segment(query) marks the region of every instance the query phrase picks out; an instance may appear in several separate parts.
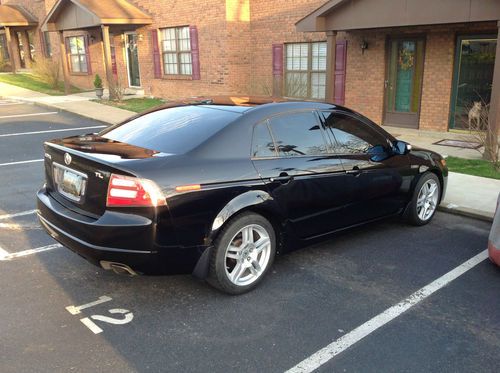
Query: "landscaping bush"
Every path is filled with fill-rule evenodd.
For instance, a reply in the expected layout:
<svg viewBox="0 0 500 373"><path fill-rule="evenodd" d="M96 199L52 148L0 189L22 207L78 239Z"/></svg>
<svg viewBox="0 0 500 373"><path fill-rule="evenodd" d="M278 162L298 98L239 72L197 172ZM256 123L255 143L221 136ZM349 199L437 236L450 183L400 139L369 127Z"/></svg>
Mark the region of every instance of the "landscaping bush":
<svg viewBox="0 0 500 373"><path fill-rule="evenodd" d="M60 71L59 66L59 62L53 60L48 58L38 58L36 62L34 62L32 70L34 75L40 80L48 85L53 89L58 89L59 83L59 75Z"/></svg>

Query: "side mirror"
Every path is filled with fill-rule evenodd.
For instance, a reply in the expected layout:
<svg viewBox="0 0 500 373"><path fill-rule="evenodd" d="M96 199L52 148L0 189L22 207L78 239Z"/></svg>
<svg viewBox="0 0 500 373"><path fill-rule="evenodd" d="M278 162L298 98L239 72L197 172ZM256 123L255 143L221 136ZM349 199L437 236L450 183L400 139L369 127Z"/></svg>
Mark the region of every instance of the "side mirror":
<svg viewBox="0 0 500 373"><path fill-rule="evenodd" d="M393 144L395 153L400 155L404 155L408 154L411 150L412 148L411 144L408 143L400 140L396 140Z"/></svg>

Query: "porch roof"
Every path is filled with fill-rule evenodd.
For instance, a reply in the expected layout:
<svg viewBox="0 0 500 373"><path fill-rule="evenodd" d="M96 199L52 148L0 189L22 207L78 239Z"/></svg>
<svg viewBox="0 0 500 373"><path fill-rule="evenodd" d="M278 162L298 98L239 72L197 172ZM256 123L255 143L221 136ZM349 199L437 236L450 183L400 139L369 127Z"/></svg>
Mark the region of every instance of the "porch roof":
<svg viewBox="0 0 500 373"><path fill-rule="evenodd" d="M303 32L320 31L346 31L350 30L408 26L414 26L444 24L471 22L496 21L500 20L500 0L402 0L398 1L390 0L330 0L296 23L296 29Z"/></svg>
<svg viewBox="0 0 500 373"><path fill-rule="evenodd" d="M78 29L93 27L104 25L144 25L152 23L152 18L134 5L124 0L58 0L46 17L42 26L42 30L54 31L58 31Z"/></svg>
<svg viewBox="0 0 500 373"><path fill-rule="evenodd" d="M18 6L14 5L0 5L0 28L5 27L17 27L36 26L37 22L35 18L22 8Z"/></svg>

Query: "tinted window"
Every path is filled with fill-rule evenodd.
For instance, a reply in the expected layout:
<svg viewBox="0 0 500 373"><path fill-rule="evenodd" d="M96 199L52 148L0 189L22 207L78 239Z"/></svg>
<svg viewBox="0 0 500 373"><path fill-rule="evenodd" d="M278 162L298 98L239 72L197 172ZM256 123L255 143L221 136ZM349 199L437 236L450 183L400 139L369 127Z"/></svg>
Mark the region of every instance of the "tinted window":
<svg viewBox="0 0 500 373"><path fill-rule="evenodd" d="M333 134L335 140L334 147L334 152L338 154L354 154L365 153L369 151L369 149L376 145L387 146L387 139L368 125L349 115L340 113L324 112L326 120L325 126L326 124L327 131Z"/></svg>
<svg viewBox="0 0 500 373"><path fill-rule="evenodd" d="M268 126L266 121L255 126L253 135L252 150L252 157L273 157L277 156L275 149L274 143L270 134Z"/></svg>
<svg viewBox="0 0 500 373"><path fill-rule="evenodd" d="M302 112L277 116L270 119L269 122L280 156L287 156L319 155L327 153L326 145L318 122L314 113L310 112Z"/></svg>
<svg viewBox="0 0 500 373"><path fill-rule="evenodd" d="M103 131L100 135L106 138L162 152L175 154L184 153L194 148L223 128L229 123L239 117L238 113L204 107L192 106L186 106L161 110L147 114L116 127Z"/></svg>

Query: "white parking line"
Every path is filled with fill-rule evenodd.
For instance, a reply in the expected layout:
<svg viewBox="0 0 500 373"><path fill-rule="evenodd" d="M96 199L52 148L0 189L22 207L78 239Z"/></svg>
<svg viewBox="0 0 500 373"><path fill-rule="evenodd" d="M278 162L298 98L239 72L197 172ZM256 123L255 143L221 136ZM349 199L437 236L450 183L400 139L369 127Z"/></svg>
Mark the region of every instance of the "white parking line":
<svg viewBox="0 0 500 373"><path fill-rule="evenodd" d="M60 244L51 244L53 245L49 245L33 249L30 249L18 252L12 253L2 256L0 252L0 261L5 261L13 259L30 255L38 253L55 249L60 248L63 246Z"/></svg>
<svg viewBox="0 0 500 373"><path fill-rule="evenodd" d="M478 254L457 267L414 293L407 298L366 322L315 353L287 371L285 373L299 373L312 372L342 352L373 332L391 321L406 311L448 284L474 267L489 257L486 249Z"/></svg>
<svg viewBox="0 0 500 373"><path fill-rule="evenodd" d="M7 166L23 164L31 163L40 162L44 161L44 159L36 159L34 160L20 161L16 162L0 163L0 167Z"/></svg>
<svg viewBox="0 0 500 373"><path fill-rule="evenodd" d="M58 112L40 112L38 113L19 114L13 115L0 116L0 120L3 119L18 118L23 117L38 116L47 115L51 115L58 114Z"/></svg>
<svg viewBox="0 0 500 373"><path fill-rule="evenodd" d="M4 106L17 105L21 105L24 103L16 102L0 102L0 106Z"/></svg>
<svg viewBox="0 0 500 373"><path fill-rule="evenodd" d="M0 215L0 220L4 220L22 216L24 216L33 214L37 212L37 210L26 210L28 211L24 211L17 213L8 214Z"/></svg>
<svg viewBox="0 0 500 373"><path fill-rule="evenodd" d="M4 258L10 254L7 251L0 247L0 261L4 259L2 258Z"/></svg>
<svg viewBox="0 0 500 373"><path fill-rule="evenodd" d="M95 126L83 127L73 128L57 129L53 130L35 131L17 133L1 134L0 133L0 137L10 137L14 136L31 135L36 134L51 133L56 132L73 131L91 129L103 128L107 126L101 125L103 126Z"/></svg>

